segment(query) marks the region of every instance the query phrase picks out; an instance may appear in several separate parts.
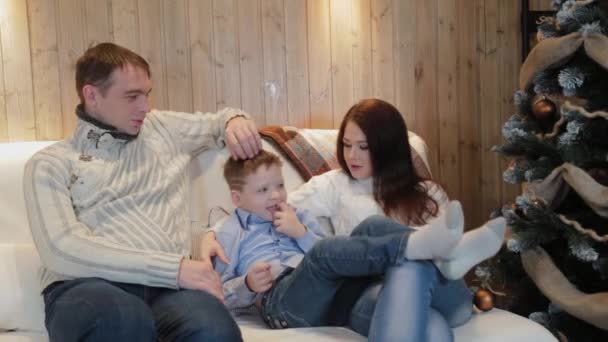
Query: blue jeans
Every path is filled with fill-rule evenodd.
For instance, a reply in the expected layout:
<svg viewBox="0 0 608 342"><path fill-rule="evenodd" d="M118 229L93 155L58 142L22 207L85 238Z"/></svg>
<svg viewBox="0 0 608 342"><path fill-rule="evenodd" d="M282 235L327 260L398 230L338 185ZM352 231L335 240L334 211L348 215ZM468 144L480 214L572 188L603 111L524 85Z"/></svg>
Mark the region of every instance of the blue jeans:
<svg viewBox="0 0 608 342"><path fill-rule="evenodd" d="M359 298L351 311L350 326L356 331L368 337L368 341L453 341L452 328L464 324L472 316L472 295L462 280L447 280L443 279L434 265L427 261L410 261L399 266L388 269L383 280L370 285ZM401 316L404 319L394 319Z"/></svg>
<svg viewBox="0 0 608 342"><path fill-rule="evenodd" d="M377 223L373 217L363 221L355 230L351 237L330 237L317 242L293 271L277 279L272 289L262 296L262 317L271 328L303 327L328 325L331 321L330 312L336 293L348 278L377 276L383 274L387 268L405 263L404 251L410 234L400 225L400 231L387 233L373 228Z"/></svg>
<svg viewBox="0 0 608 342"><path fill-rule="evenodd" d="M431 261L409 261L398 266L387 269L384 278L368 287L360 297L351 311L350 324L354 330L368 337L369 341L453 341L452 328L463 324L472 316L472 295L462 280L445 280ZM372 222L365 229L374 229L376 234L389 234L403 230L402 226L386 218L374 217ZM370 234L366 230L360 229L353 232L353 234Z"/></svg>
<svg viewBox="0 0 608 342"><path fill-rule="evenodd" d="M81 278L73 280L53 283L43 291L46 317L45 322L51 342L102 341L122 342L133 341L243 341L238 326L222 303L212 295L202 291L188 290L176 290L138 285L112 282L97 278Z"/></svg>

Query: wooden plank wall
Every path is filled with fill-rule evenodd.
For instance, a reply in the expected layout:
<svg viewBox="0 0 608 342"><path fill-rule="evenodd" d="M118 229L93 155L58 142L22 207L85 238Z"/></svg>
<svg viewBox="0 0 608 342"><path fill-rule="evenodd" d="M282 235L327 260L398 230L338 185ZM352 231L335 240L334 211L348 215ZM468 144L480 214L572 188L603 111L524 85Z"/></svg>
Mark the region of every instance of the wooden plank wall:
<svg viewBox="0 0 608 342"><path fill-rule="evenodd" d="M394 103L402 112L410 128L426 139L432 169L452 197L463 201L469 226L480 223L491 210L512 199L520 191L504 185L501 174L506 165L489 148L501 141L500 127L512 111L512 99L520 63L519 23L520 1L507 0L5 0L0 3L0 141L53 140L69 136L75 124L74 108L77 101L73 80L74 62L89 45L103 41L114 41L138 52L151 63L154 82L152 100L155 107L186 111L212 111L225 106L238 106L250 112L260 126L274 124L324 128L337 127L349 106L361 98L379 97Z"/></svg>

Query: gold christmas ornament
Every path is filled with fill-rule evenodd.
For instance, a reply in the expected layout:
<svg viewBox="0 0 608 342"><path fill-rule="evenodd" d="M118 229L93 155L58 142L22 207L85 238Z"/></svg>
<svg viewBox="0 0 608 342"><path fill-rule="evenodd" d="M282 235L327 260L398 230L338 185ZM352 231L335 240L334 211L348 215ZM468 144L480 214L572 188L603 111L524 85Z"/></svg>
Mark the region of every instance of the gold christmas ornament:
<svg viewBox="0 0 608 342"><path fill-rule="evenodd" d="M480 310L485 312L490 310L494 308L494 298L492 293L484 289L480 289L475 293L473 301L475 306Z"/></svg>
<svg viewBox="0 0 608 342"><path fill-rule="evenodd" d="M535 117L539 120L547 120L553 118L555 115L557 107L556 107L555 103L550 100L546 98L541 98L533 103L532 107L532 111Z"/></svg>

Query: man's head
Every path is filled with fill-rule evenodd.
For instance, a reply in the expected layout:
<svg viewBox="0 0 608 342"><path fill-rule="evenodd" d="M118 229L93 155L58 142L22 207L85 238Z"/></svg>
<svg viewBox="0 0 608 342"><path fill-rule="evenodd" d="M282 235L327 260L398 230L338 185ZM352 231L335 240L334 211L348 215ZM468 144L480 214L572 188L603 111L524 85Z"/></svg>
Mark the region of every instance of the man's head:
<svg viewBox="0 0 608 342"><path fill-rule="evenodd" d="M274 219L274 213L280 210L278 204L286 201L287 195L281 170L282 163L278 157L270 152L262 150L258 155L251 159L243 160L237 160L230 158L226 163L224 167L224 176L230 189L232 201L236 207L246 210L260 217L270 221Z"/></svg>
<svg viewBox="0 0 608 342"><path fill-rule="evenodd" d="M149 109L148 98L152 85L150 78L151 74L149 65L142 57L127 49L111 43L101 43L87 50L77 62L76 67L76 87L81 102L84 106L85 111L94 118L106 124L113 126L120 131L134 135L138 133Z"/></svg>

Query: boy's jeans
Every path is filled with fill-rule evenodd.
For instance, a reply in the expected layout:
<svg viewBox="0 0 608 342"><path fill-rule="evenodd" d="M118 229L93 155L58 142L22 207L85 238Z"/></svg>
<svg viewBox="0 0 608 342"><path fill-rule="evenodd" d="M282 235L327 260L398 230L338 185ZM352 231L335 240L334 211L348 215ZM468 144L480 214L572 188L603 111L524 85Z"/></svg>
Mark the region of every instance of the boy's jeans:
<svg viewBox="0 0 608 342"><path fill-rule="evenodd" d="M113 282L97 278L81 278L51 284L43 291L46 317L45 322L51 342L94 341L130 342L137 341L242 341L240 330L236 323L222 303L216 298L207 292L192 290L176 290Z"/></svg>
<svg viewBox="0 0 608 342"><path fill-rule="evenodd" d="M262 316L266 323L272 328L319 326L328 324L331 305L337 291L348 278L382 275L388 267L401 264L406 261L404 254L409 235L412 230L380 216L373 216L363 221L355 230L350 237L331 237L318 241L293 271L277 279L272 289L262 296ZM385 229L385 225L394 226L394 229Z"/></svg>
<svg viewBox="0 0 608 342"><path fill-rule="evenodd" d="M353 303L359 298L351 313L350 323L354 330L365 335L369 335L370 341L383 341L396 339L403 341L450 341L452 337L451 327L462 324L469 319L472 311L471 295L462 280L450 281L443 279L432 263L425 261L407 261L404 257L404 249L407 244L407 232L414 231L382 216L373 216L362 222L352 233L352 238L333 238L320 241L307 255L293 272L278 280L272 290L263 296L262 317L270 327L278 328L327 325L335 322L334 317L329 317L330 306L349 306L345 308L333 308L332 312L350 310ZM342 291L356 297L338 301L333 301L337 291L346 281L347 288L351 277L372 276L386 273L384 280L369 287L361 297L361 291ZM361 284L360 277L353 285ZM369 277L370 284L377 277Z"/></svg>

